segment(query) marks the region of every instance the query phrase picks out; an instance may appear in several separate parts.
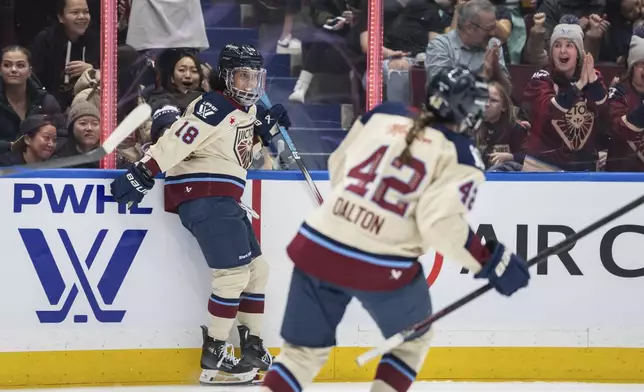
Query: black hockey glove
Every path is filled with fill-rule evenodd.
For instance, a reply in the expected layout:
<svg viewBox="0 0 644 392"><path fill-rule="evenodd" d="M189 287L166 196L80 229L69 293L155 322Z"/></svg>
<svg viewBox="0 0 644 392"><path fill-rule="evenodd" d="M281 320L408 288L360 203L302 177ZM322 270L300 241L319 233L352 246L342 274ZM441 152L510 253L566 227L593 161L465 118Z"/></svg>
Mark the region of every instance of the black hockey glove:
<svg viewBox="0 0 644 392"><path fill-rule="evenodd" d="M151 175L150 171L140 162L131 166L126 173L114 179L110 186L113 197L117 203L122 204L130 203L137 204L141 202L143 198L152 188L154 184L154 180Z"/></svg>
<svg viewBox="0 0 644 392"><path fill-rule="evenodd" d="M277 124L287 129L291 126L291 123L286 110L283 105L277 104L270 108L262 111L258 108L257 120L255 127L255 134L261 138L263 146L269 146L272 139L271 129Z"/></svg>

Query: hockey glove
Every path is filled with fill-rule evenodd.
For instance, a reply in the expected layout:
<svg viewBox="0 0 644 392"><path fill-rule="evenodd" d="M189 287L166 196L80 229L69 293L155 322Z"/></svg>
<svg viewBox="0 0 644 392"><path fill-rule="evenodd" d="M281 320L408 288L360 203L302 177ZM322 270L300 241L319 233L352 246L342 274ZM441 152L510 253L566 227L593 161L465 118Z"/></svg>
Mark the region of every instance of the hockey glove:
<svg viewBox="0 0 644 392"><path fill-rule="evenodd" d="M255 134L261 138L263 146L269 146L272 139L271 129L277 124L287 129L291 126L291 123L286 110L283 105L279 104L261 112L260 112L258 107L257 121L255 127Z"/></svg>
<svg viewBox="0 0 644 392"><path fill-rule="evenodd" d="M526 261L519 256L512 253L503 245L495 241L489 241L486 245L492 253L489 259L483 266L483 268L473 277L481 279L487 279L501 295L509 296L518 290L527 286L530 276Z"/></svg>
<svg viewBox="0 0 644 392"><path fill-rule="evenodd" d="M154 184L154 180L151 175L150 171L141 163L136 163L130 167L126 173L114 179L110 186L113 197L117 203L122 204L132 203L137 204L141 202L143 198L152 188Z"/></svg>

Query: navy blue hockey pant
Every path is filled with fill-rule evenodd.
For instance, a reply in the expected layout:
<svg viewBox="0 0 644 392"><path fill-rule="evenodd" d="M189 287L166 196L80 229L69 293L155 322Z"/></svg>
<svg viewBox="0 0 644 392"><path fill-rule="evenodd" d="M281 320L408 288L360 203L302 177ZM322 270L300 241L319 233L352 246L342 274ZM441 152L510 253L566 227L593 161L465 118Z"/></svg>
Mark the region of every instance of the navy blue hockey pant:
<svg viewBox="0 0 644 392"><path fill-rule="evenodd" d="M311 348L322 348L334 346L336 342L336 329L342 318L348 305L352 298L358 299L377 325L386 339L426 318L431 314L431 302L428 287L422 269L411 283L397 290L380 292L353 290L322 281L294 268L281 332L282 339L291 344Z"/></svg>
<svg viewBox="0 0 644 392"><path fill-rule="evenodd" d="M215 269L229 269L249 264L253 259L261 255L261 250L258 242L246 213L233 198L213 196L188 201L179 205L178 213L184 227L189 230L196 239L210 268Z"/></svg>

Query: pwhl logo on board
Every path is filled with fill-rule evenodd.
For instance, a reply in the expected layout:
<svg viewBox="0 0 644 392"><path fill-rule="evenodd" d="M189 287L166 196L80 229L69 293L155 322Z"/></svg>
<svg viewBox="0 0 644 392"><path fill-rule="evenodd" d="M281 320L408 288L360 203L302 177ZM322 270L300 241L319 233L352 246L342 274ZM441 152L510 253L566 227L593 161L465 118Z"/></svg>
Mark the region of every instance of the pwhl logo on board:
<svg viewBox="0 0 644 392"><path fill-rule="evenodd" d="M57 229L58 236L50 236L49 243L42 230L38 229L23 228L19 230L22 239L50 305L57 310L37 310L36 313L41 323L60 323L67 319L72 307L81 289L85 296L97 321L103 323L117 323L122 321L126 310L110 309L147 234L147 230L126 230L122 232L113 230L110 232L106 229L100 230L95 238L85 261L81 261L66 230ZM121 233L120 239L115 247L98 283L93 287L88 278L88 273L92 267L107 235L115 235ZM74 282L66 282L58 267L63 263L71 263L76 278ZM50 245L55 241L60 241L64 247L66 255L61 254L54 257ZM88 315L78 314L73 317L74 323L87 323ZM98 300L98 295L105 306L101 307Z"/></svg>

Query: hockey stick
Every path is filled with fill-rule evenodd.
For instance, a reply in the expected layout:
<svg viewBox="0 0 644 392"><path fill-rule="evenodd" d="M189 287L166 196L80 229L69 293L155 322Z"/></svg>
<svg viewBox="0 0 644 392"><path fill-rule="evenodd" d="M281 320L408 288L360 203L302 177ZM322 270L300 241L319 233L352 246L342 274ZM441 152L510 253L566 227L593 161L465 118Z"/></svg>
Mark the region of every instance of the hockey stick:
<svg viewBox="0 0 644 392"><path fill-rule="evenodd" d="M290 136L284 127L279 126L280 132L283 138L292 154L293 158L297 165L300 170L304 176L307 183L311 191L319 204L322 204L323 200L322 196L317 187L313 181L311 176L296 148ZM268 110L272 106L268 97L267 94L264 94L261 99L262 102Z"/></svg>
<svg viewBox="0 0 644 392"><path fill-rule="evenodd" d="M86 153L69 157L57 158L42 162L31 164L0 168L0 176L3 176L24 171L42 169L50 169L61 168L89 163L101 160L105 156L111 153L131 134L147 120L151 117L151 107L147 104L143 104L138 106L121 122L100 147Z"/></svg>
<svg viewBox="0 0 644 392"><path fill-rule="evenodd" d="M356 362L361 366L381 355L387 353L411 338L420 331L428 327L435 322L467 304L487 292L494 287L489 283L476 290L447 306L441 310L422 321L407 329L387 339L379 345L357 357ZM565 250L581 239L599 228L629 212L644 203L644 195L643 195L578 232L568 237L554 246L544 249L527 262L529 268L547 260L548 257L555 255Z"/></svg>

